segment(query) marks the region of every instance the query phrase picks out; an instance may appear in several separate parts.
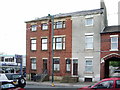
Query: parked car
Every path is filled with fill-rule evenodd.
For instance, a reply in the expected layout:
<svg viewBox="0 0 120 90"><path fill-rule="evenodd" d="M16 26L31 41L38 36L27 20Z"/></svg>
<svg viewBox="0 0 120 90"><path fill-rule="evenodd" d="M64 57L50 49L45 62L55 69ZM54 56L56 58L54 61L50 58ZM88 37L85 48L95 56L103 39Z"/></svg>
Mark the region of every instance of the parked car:
<svg viewBox="0 0 120 90"><path fill-rule="evenodd" d="M22 87L22 88L25 87L26 83L26 81L24 77L20 74L6 73L1 73L0 76L0 82L11 82L17 86Z"/></svg>
<svg viewBox="0 0 120 90"><path fill-rule="evenodd" d="M0 82L0 90L25 90L25 89L17 86L11 82Z"/></svg>
<svg viewBox="0 0 120 90"><path fill-rule="evenodd" d="M77 89L80 90L120 90L120 78L106 78L108 79L104 79L97 83L93 85L88 86Z"/></svg>

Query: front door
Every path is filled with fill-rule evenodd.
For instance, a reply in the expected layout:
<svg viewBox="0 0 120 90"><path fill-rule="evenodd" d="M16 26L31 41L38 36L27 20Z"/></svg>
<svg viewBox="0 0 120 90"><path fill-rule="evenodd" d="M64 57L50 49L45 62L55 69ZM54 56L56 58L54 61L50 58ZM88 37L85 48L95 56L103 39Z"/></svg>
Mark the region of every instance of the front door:
<svg viewBox="0 0 120 90"><path fill-rule="evenodd" d="M73 61L73 75L78 75L78 61L79 60L75 59Z"/></svg>
<svg viewBox="0 0 120 90"><path fill-rule="evenodd" d="M46 72L47 70L47 59L43 59L43 72Z"/></svg>

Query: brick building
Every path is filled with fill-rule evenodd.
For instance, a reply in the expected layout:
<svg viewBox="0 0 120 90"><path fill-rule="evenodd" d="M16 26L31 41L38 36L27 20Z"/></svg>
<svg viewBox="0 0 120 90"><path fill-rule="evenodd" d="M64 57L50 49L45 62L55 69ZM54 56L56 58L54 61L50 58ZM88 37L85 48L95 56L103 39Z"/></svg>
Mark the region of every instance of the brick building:
<svg viewBox="0 0 120 90"><path fill-rule="evenodd" d="M101 79L104 78L109 77L109 72L110 74L109 69L109 62L112 61L116 61L120 62L120 26L107 26L109 27L104 27L106 28L102 31L101 36Z"/></svg>
<svg viewBox="0 0 120 90"><path fill-rule="evenodd" d="M96 81L100 80L100 33L107 25L107 20L106 9L104 3L105 2L101 2L101 8L92 10L81 11L69 13L58 14L54 15L54 30L53 47L54 53L53 57L54 61L54 75L55 79L60 80L64 76L69 75L73 77L78 77L80 81ZM26 48L26 56L27 62L26 69L27 75L30 79L34 76L32 75L43 73L44 73L46 70L51 79L52 69L52 60L51 58L52 54L51 49L52 51L52 42L51 31L52 31L50 18L47 16L34 20L28 21L26 23Z"/></svg>
<svg viewBox="0 0 120 90"><path fill-rule="evenodd" d="M51 71L52 66L51 57L52 54L51 49L52 51L51 46L52 45L51 42L52 39L51 34L51 20L49 20L49 17L43 17L45 18L40 18L40 19L28 22L27 23L27 73L31 73L31 75L42 73L47 70L48 74L51 75ZM72 49L72 43L71 45L72 39L72 22L69 16L58 16L56 15L54 19L54 38L53 43L54 57L54 72L55 76L70 75L71 71L70 73L71 66L70 68L71 61L69 59L71 58L72 54L71 55ZM67 63L67 67L66 65Z"/></svg>

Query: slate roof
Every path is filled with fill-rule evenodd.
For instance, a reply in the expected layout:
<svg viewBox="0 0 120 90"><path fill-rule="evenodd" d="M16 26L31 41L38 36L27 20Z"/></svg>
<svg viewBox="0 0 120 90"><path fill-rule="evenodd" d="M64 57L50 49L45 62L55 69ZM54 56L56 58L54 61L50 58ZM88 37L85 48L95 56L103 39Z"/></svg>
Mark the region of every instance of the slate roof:
<svg viewBox="0 0 120 90"><path fill-rule="evenodd" d="M120 32L120 25L116 25L118 26L109 26L105 27L105 29L100 33L102 34L103 33L107 33L116 32Z"/></svg>
<svg viewBox="0 0 120 90"><path fill-rule="evenodd" d="M80 11L68 13L61 13L54 15L54 18L70 17L69 16L71 17L72 16L79 16L77 15L81 16L95 14L102 14L103 13L103 9L93 9L95 10L90 10ZM43 16L45 17L38 18L34 20L28 21L25 22L27 23L28 22L32 22L37 21L49 19L49 17L47 16Z"/></svg>

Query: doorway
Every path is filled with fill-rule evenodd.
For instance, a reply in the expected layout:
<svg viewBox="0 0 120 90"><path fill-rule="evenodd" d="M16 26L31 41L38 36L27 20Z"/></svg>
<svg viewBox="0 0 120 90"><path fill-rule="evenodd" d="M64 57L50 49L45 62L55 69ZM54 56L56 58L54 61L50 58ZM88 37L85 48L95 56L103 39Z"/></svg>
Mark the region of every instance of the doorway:
<svg viewBox="0 0 120 90"><path fill-rule="evenodd" d="M78 61L79 60L75 59L73 61L73 75L76 75L74 76L78 75Z"/></svg>
<svg viewBox="0 0 120 90"><path fill-rule="evenodd" d="M111 57L106 59L105 58L104 63L101 64L101 79L105 78L114 77L119 77L120 75L120 57Z"/></svg>
<svg viewBox="0 0 120 90"><path fill-rule="evenodd" d="M47 59L43 59L43 73L47 72Z"/></svg>

